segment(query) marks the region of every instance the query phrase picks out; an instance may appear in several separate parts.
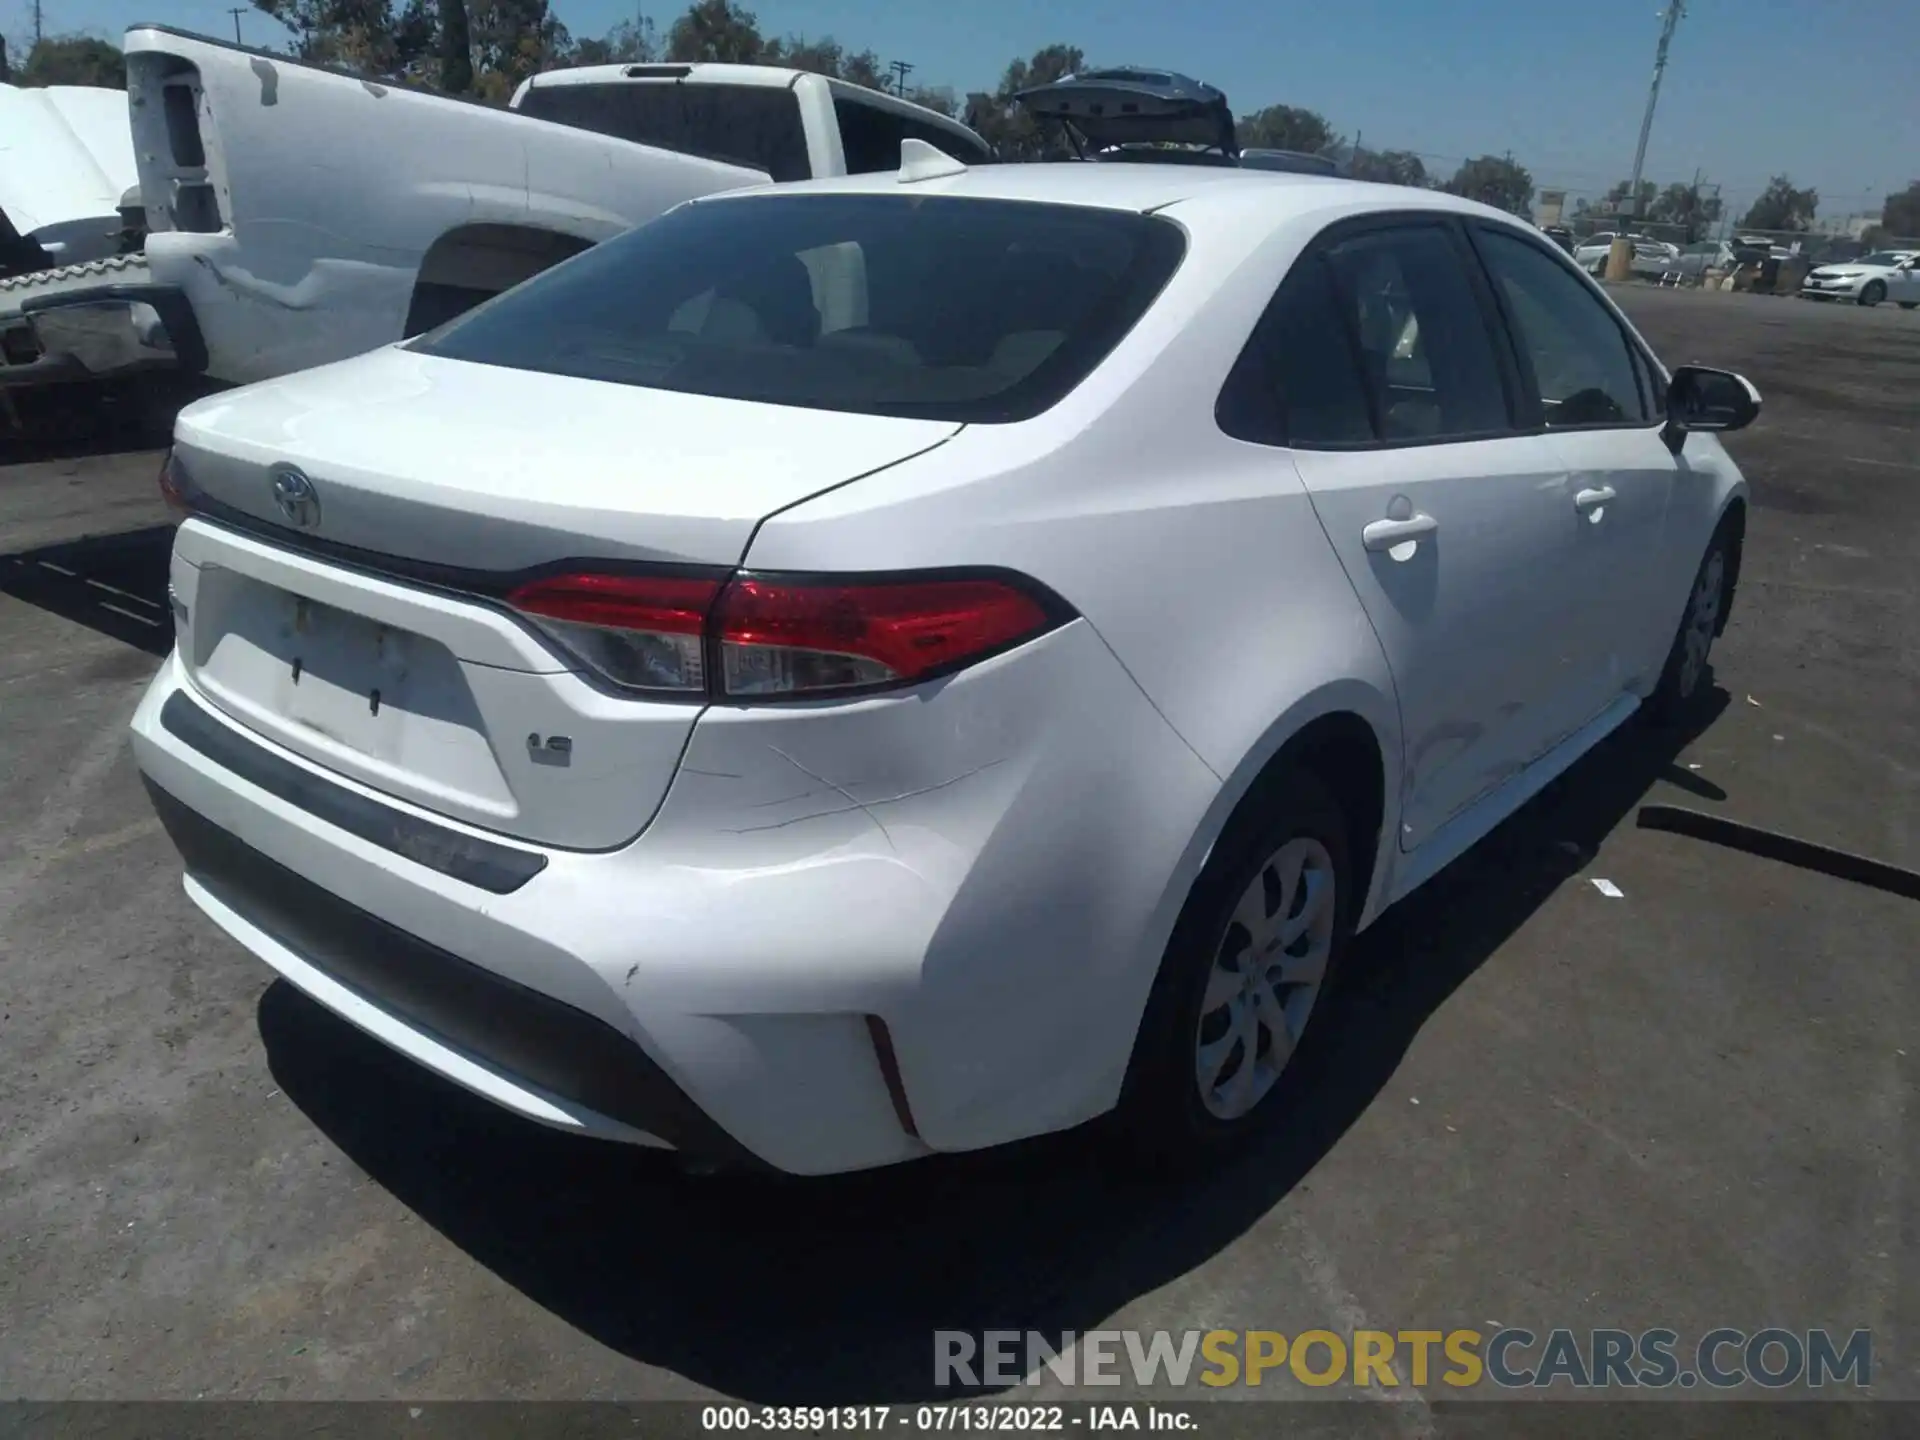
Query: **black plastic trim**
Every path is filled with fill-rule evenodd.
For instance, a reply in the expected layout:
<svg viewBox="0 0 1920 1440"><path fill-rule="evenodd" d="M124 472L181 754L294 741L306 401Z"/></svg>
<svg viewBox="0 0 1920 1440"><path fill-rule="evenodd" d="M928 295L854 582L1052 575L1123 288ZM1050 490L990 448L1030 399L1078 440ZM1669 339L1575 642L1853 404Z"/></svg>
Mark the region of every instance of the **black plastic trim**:
<svg viewBox="0 0 1920 1440"><path fill-rule="evenodd" d="M197 375L205 372L208 364L208 352L190 302L182 291L173 286L130 283L106 285L81 291L31 297L21 301L20 313L26 316L62 308L108 302L136 302L151 305L159 315L174 351L176 367L183 373Z"/></svg>
<svg viewBox="0 0 1920 1440"><path fill-rule="evenodd" d="M156 812L182 855L188 873L226 904L344 985L456 1047L540 1089L659 1138L684 1154L739 1168L769 1168L710 1118L627 1036L593 1015L449 953L341 899L250 847L143 776Z"/></svg>
<svg viewBox="0 0 1920 1440"><path fill-rule="evenodd" d="M178 690L161 706L161 727L192 750L249 783L335 827L432 870L494 894L512 894L547 867L546 855L501 845L440 826L372 800L314 774L250 741Z"/></svg>

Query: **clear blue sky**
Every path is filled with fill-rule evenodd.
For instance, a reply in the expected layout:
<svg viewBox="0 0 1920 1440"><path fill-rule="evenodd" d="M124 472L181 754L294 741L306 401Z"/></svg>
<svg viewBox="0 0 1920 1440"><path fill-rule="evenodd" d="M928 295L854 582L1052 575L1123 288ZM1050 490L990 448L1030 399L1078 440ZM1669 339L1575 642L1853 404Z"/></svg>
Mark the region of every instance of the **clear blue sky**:
<svg viewBox="0 0 1920 1440"><path fill-rule="evenodd" d="M1463 155L1511 150L1541 185L1594 194L1629 172L1658 33L1660 0L1223 0L1200 4L1147 0L788 0L746 0L766 32L822 35L915 64L914 83L990 89L1008 61L1056 40L1081 45L1092 63L1138 63L1181 70L1222 87L1241 113L1275 101L1311 107L1371 147L1424 151L1430 168L1449 172ZM1881 195L1920 177L1920 0L1691 0L1673 46L1647 161L1647 178L1689 180L1697 166L1722 186L1736 214L1776 171L1820 190L1822 217L1879 209ZM232 35L231 0L42 0L49 32L88 31L113 38L133 20L153 19L220 36ZM624 0L552 0L555 13L577 35L599 35L636 10ZM18 47L30 32L31 0L0 0L0 27ZM248 43L279 46L285 32L254 12L242 20ZM686 1L652 0L645 12L664 30Z"/></svg>

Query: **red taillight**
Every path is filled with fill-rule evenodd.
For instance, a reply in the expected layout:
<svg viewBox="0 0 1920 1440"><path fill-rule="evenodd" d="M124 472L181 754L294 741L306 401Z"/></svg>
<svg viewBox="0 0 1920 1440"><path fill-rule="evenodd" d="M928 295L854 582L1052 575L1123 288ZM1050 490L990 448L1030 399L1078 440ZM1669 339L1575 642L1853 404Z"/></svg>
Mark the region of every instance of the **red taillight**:
<svg viewBox="0 0 1920 1440"><path fill-rule="evenodd" d="M1015 580L990 577L866 580L825 580L742 574L725 583L717 579L578 573L529 582L507 596L510 603L598 673L625 688L748 701L799 698L889 688L948 673L1044 632L1061 618L1061 607ZM709 673L708 657L717 650L719 673Z"/></svg>
<svg viewBox="0 0 1920 1440"><path fill-rule="evenodd" d="M1024 590L999 579L944 579L923 581L819 583L746 575L728 584L713 617L721 647L723 692L730 698L786 697L908 683L949 671L1042 632L1051 623L1046 608Z"/></svg>
<svg viewBox="0 0 1920 1440"><path fill-rule="evenodd" d="M163 460L158 479L159 486L162 496L169 508L184 514L190 512L189 487L184 470L174 450L170 446Z"/></svg>
<svg viewBox="0 0 1920 1440"><path fill-rule="evenodd" d="M557 640L606 677L625 687L701 695L707 688L704 639L705 621L721 582L710 578L661 577L590 573L563 575L530 582L509 593L508 604L530 617Z"/></svg>

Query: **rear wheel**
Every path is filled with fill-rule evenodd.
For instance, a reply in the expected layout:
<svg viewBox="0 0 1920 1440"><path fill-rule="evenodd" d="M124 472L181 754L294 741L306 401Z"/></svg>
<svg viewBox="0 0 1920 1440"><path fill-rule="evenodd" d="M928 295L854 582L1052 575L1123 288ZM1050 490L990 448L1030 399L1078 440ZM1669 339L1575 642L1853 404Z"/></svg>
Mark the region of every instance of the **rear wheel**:
<svg viewBox="0 0 1920 1440"><path fill-rule="evenodd" d="M1875 306L1885 300L1887 295L1887 290L1883 281L1873 280L1864 286L1860 294L1858 303L1864 306Z"/></svg>
<svg viewBox="0 0 1920 1440"><path fill-rule="evenodd" d="M1271 801L1255 800L1245 821L1237 817L1196 884L1171 940L1144 1016L1117 1119L1120 1142L1133 1158L1160 1166L1190 1163L1237 1145L1287 1109L1296 1078L1289 1066L1313 1017L1322 1011L1346 943L1357 902L1345 815L1324 786L1305 772L1293 772L1262 791Z"/></svg>
<svg viewBox="0 0 1920 1440"><path fill-rule="evenodd" d="M1731 532L1724 526L1716 533L1699 566L1683 617L1659 683L1646 708L1654 723L1670 727L1683 722L1697 711L1709 690L1711 648L1721 624L1733 568Z"/></svg>

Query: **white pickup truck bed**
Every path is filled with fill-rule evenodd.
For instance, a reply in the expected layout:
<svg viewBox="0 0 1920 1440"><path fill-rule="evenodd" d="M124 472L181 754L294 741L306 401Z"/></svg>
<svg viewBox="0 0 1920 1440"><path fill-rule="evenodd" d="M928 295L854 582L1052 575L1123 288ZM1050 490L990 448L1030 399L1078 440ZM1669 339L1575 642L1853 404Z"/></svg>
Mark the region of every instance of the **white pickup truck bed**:
<svg viewBox="0 0 1920 1440"><path fill-rule="evenodd" d="M970 163L993 158L984 141L956 121L908 102L816 75L767 67L714 65L609 66L545 73L523 84L506 109L365 80L151 24L127 31L128 105L146 218L145 276L61 291L56 302L29 301L42 332L86 311L93 332L118 325L123 351L133 364L152 342L171 349L180 366L228 383L247 383L348 357L413 335L563 259L697 196L783 180L898 167L902 138L928 139Z"/></svg>

